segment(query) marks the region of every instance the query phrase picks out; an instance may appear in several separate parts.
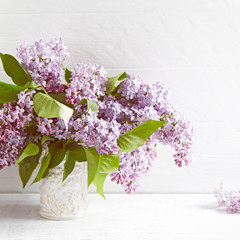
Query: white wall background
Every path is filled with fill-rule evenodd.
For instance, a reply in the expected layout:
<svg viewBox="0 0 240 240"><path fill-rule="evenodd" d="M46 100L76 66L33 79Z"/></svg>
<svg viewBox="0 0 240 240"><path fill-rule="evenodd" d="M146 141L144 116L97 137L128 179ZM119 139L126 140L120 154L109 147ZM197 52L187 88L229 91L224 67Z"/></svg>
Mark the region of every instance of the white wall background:
<svg viewBox="0 0 240 240"><path fill-rule="evenodd" d="M189 167L178 168L174 164L171 156L173 152L170 148L158 146L158 159L149 173L144 179L144 183L139 192L211 192L221 181L226 185L235 184L240 186L240 159L239 155L240 143L240 1L236 0L130 0L90 0L86 1L80 0L43 0L39 1L27 0L0 0L0 52L16 54L15 49L25 40L32 42L41 38L48 40L52 38L61 36L69 49L70 55L66 64L70 69L80 62L90 62L104 65L108 71L110 76L125 70L129 73L138 73L150 82L160 81L166 83L172 90L172 102L176 104L194 124L197 131L196 147L193 162ZM17 192L22 191L19 177L17 171L17 167L3 169L0 173L0 192ZM108 180L105 187L106 192L119 192L124 190ZM38 185L27 187L24 191L38 191ZM0 66L0 80L8 80Z"/></svg>

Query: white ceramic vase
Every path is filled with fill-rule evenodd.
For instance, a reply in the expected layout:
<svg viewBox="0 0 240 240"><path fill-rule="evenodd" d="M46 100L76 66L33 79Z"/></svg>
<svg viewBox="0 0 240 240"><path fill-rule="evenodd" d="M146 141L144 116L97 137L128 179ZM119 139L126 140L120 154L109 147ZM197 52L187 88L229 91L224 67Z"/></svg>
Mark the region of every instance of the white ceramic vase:
<svg viewBox="0 0 240 240"><path fill-rule="evenodd" d="M85 215L87 210L87 187L88 185L87 162L77 162L73 171L65 180L64 183L62 180L63 178L64 160L61 164L54 168L49 170L49 175L41 180L40 189L40 215L43 217L54 220L67 220L76 219L81 217Z"/></svg>

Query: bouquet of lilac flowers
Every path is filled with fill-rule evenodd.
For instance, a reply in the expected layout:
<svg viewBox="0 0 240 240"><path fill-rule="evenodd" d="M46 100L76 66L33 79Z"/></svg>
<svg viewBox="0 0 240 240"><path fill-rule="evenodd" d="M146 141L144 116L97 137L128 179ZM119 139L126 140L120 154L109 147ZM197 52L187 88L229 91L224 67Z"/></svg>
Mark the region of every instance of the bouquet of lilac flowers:
<svg viewBox="0 0 240 240"><path fill-rule="evenodd" d="M19 173L24 187L39 164L39 169L34 181L34 183L48 176L49 169L54 168L64 160L64 167L63 182L74 168L76 162L88 161L88 186L92 183L96 186L97 192L103 196L103 185L106 177L110 174L111 180L123 185L127 193L131 193L139 187L143 175L148 172L153 160L157 157L155 147L157 143L167 144L175 148L174 161L180 168L184 162L186 166L191 160L193 137L193 128L180 112L169 103L169 90L163 85L159 83L149 84L145 82L137 75L129 75L125 72L109 79L104 68L96 64L79 64L71 71L63 66L63 62L68 54L67 49L61 39L54 39L49 42L40 41L30 45L25 43L17 49L17 56L20 61L8 54L0 54L4 70L16 85L0 82L0 102L1 106L0 115L0 168L14 164L19 164ZM65 78L66 83L62 83Z"/></svg>

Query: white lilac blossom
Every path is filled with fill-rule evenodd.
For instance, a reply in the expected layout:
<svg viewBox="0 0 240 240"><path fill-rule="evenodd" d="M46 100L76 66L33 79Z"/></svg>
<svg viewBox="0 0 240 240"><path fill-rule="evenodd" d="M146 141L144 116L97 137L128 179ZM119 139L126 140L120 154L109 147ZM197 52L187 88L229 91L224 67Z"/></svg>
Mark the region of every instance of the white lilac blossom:
<svg viewBox="0 0 240 240"><path fill-rule="evenodd" d="M41 86L34 90L26 89L18 94L18 100L5 104L0 111L0 168L14 164L27 141L32 137L32 132L28 130L33 127L35 136L40 139L45 135L59 141L74 141L86 148L95 147L99 154L120 154L120 162L118 170L110 174L112 180L122 185L127 193L131 193L137 190L141 184L142 177L149 171L153 161L157 156L155 146L158 143L172 146L175 150L174 161L180 167L191 162L191 157L193 141L193 129L189 121L169 102L170 92L166 86L158 82L150 84L146 82L138 75L127 75L119 84L111 94L106 94L107 84L107 72L101 65L81 63L77 65L72 72L68 84L61 84L64 74L63 61L68 54L67 49L61 39L54 39L49 42L40 41L30 45L25 43L19 47L17 56L36 84ZM39 92L47 94L52 92L65 94L66 100L65 104L70 106L74 111L68 123L68 129L61 118L46 118L38 116L34 111L33 96ZM141 146L131 152L119 153L118 138L142 123L150 119L168 122L158 130ZM87 108L86 102L82 103L83 99L95 102L98 108L97 112Z"/></svg>
<svg viewBox="0 0 240 240"><path fill-rule="evenodd" d="M224 207L225 207L226 211L230 213L240 213L240 189L235 188L231 189L228 189L224 188L221 186L220 188L215 190L215 197L217 197L219 206Z"/></svg>
<svg viewBox="0 0 240 240"><path fill-rule="evenodd" d="M50 92L62 92L64 89L64 85L60 83L64 75L64 71L62 65L63 62L67 55L68 55L67 48L63 43L61 39L52 39L51 41L46 43L42 40L38 41L31 45L25 42L17 50L17 56L21 61L22 64L30 74L36 84L40 84L44 85L46 89Z"/></svg>

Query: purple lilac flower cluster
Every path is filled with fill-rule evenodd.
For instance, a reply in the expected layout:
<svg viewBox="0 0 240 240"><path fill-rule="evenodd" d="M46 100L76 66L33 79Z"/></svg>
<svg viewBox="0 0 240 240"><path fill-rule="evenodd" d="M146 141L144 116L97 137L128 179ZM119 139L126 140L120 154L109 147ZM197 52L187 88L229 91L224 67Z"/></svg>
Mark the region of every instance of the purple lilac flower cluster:
<svg viewBox="0 0 240 240"><path fill-rule="evenodd" d="M76 106L80 103L81 100L85 98L86 99L94 101L99 104L100 104L99 97L104 96L105 94L107 78L106 77L107 72L105 71L103 67L96 64L87 64L81 63L83 64L79 64L73 69L70 85L67 87L66 92L66 96L68 100L68 102Z"/></svg>
<svg viewBox="0 0 240 240"><path fill-rule="evenodd" d="M24 91L18 94L18 101L10 103L5 103L3 108L0 111L0 169L6 166L11 166L9 165L14 164L18 157L21 150L30 136L26 132L24 128L26 126L32 121L33 117L33 103L32 98L35 91Z"/></svg>
<svg viewBox="0 0 240 240"><path fill-rule="evenodd" d="M15 163L21 149L30 137L25 131L33 119L36 123L36 130L39 136L47 135L59 140L66 140L70 138L86 147L95 147L99 154L118 154L119 150L117 139L123 134L150 119L168 121L165 125L158 130L141 146L132 152L120 153L120 162L119 169L111 174L111 180L124 186L126 193L132 193L140 186L143 175L147 173L152 165L152 161L157 157L155 146L159 143L170 145L175 149L174 159L177 166L187 165L191 160L191 153L193 141L193 128L188 120L168 102L170 94L168 88L159 82L151 84L147 83L137 75L129 75L118 85L113 94L106 95L107 83L106 71L103 67L96 64L78 64L72 72L69 84L62 84L64 70L62 65L63 61L68 54L67 49L60 39L54 39L46 43L42 40L31 45L24 43L18 50L18 56L36 84L41 84L48 93L53 92L57 93L61 92L66 94L67 104L70 104L74 112L69 121L67 132L64 120L55 118L49 119L37 116L33 107L33 95L35 91L24 91L19 94L16 102L4 104L4 108L0 110L1 131L0 136L0 168ZM80 104L83 99L94 101L98 107L98 112L87 110L86 104Z"/></svg>
<svg viewBox="0 0 240 240"><path fill-rule="evenodd" d="M117 140L120 134L119 132L120 124L114 120L110 122L97 117L96 112L90 110L88 113L82 115L81 117L77 118L72 117L68 124L68 132L62 119L49 119L37 117L38 127L38 132L43 135L54 137L56 139L60 140L64 139L65 140L70 138L77 142L80 141L84 147L95 147L100 154L117 154L119 149L117 144Z"/></svg>
<svg viewBox="0 0 240 240"><path fill-rule="evenodd" d="M68 55L67 48L63 43L61 39L54 39L46 43L42 40L38 41L31 45L25 42L19 48L17 52L17 56L21 61L22 64L30 74L36 84L41 84L45 87L47 91L52 92L61 92L64 90L64 86L61 82L64 72L63 67L62 69L62 64L67 55Z"/></svg>
<svg viewBox="0 0 240 240"><path fill-rule="evenodd" d="M143 176L147 173L152 165L153 160L157 157L157 153L154 145L155 141L150 137L142 146L131 152L121 153L120 154L120 158L121 160L120 165L118 170L111 174L111 180L116 182L124 187L125 187L125 191L128 193L132 193L142 185L141 181Z"/></svg>
<svg viewBox="0 0 240 240"><path fill-rule="evenodd" d="M155 132L151 138L143 145L131 153L127 153L121 154L121 160L119 170L111 174L112 180L122 184L126 187L126 192L134 192L140 185L140 180L145 173L147 172L152 161L157 155L154 147L156 143L160 143L172 146L176 152L173 156L176 164L181 168L183 161L187 166L191 159L193 140L193 128L189 121L185 120L182 114L173 107L169 102L169 90L163 85L159 83L151 84L144 83L142 79L136 75L128 75L125 81L120 84L118 91L119 95L116 97L105 97L105 108L101 111L105 118L111 120L116 120L122 124L120 131L121 135L135 127L134 122L141 123L149 119L162 120L166 120L167 122L162 128Z"/></svg>
<svg viewBox="0 0 240 240"><path fill-rule="evenodd" d="M220 188L215 190L215 197L217 197L219 206L225 207L227 212L232 213L240 213L240 190L235 188L236 189L226 189L221 186Z"/></svg>

